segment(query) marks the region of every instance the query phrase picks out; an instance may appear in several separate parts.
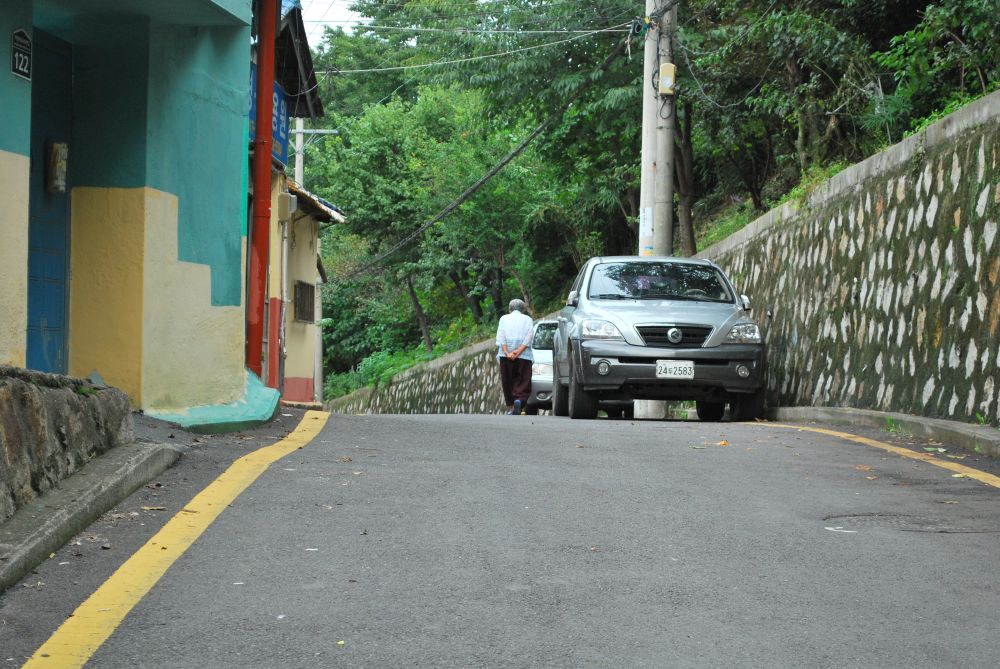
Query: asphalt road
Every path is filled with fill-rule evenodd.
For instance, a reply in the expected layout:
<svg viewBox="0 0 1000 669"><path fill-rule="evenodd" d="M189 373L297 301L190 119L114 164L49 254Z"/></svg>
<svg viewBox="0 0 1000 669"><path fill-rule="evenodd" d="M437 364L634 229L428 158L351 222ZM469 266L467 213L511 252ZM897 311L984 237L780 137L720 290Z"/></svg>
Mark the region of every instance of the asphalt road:
<svg viewBox="0 0 1000 669"><path fill-rule="evenodd" d="M334 416L313 443L274 464L231 505L148 593L93 656L87 667L274 667L995 667L1000 656L1000 598L994 574L1000 569L1000 490L933 466L839 438L764 424L571 420L551 417L454 416ZM122 561L246 447L231 441L200 449L85 532L0 600L0 666L19 666ZM870 437L898 444L899 436L871 432ZM967 458L966 465L996 467Z"/></svg>

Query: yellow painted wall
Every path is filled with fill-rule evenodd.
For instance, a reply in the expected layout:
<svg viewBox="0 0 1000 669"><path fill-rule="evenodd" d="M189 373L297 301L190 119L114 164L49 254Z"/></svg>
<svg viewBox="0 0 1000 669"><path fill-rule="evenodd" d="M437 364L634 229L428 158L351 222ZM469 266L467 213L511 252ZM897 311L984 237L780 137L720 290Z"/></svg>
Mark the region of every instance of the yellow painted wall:
<svg viewBox="0 0 1000 669"><path fill-rule="evenodd" d="M317 269L317 241L318 227L313 217L306 217L297 220L292 224L289 255L289 299L294 300L295 281L301 281L315 285L319 283L319 277ZM315 371L315 358L317 325L294 320L295 305L291 302L286 308L286 339L287 357L285 363L285 377L313 378ZM309 311L314 314L314 304Z"/></svg>
<svg viewBox="0 0 1000 669"><path fill-rule="evenodd" d="M29 205L29 157L22 155L0 150L0 364L25 367L26 361L28 246Z"/></svg>
<svg viewBox="0 0 1000 669"><path fill-rule="evenodd" d="M176 196L149 188L122 189L76 188L72 192L69 370L72 375L85 376L96 370L107 383L126 391L135 406L150 409L172 410L201 405L231 403L243 395L246 381L244 371L244 307L215 307L211 305L211 274L208 265L178 261L178 202Z"/></svg>
<svg viewBox="0 0 1000 669"><path fill-rule="evenodd" d="M142 327L145 202L144 189L74 188L72 193L70 276L69 373L74 376L87 376L96 370L105 382L126 392L135 406L142 406Z"/></svg>
<svg viewBox="0 0 1000 669"><path fill-rule="evenodd" d="M215 307L211 305L211 274L208 265L178 261L178 201L174 195L146 188L146 210L143 329L143 373L142 394L144 407L162 410L174 410L194 406L234 402L244 394L246 380L244 370L245 342L244 306ZM244 239L243 257L245 261L246 249Z"/></svg>

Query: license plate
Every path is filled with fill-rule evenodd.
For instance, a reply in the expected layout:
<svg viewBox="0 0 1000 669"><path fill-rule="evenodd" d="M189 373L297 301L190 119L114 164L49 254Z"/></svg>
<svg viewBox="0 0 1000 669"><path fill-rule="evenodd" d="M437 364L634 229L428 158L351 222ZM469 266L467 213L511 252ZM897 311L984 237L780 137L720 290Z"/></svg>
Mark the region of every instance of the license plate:
<svg viewBox="0 0 1000 669"><path fill-rule="evenodd" d="M681 379L694 379L694 365L693 361L676 360L656 360L656 378Z"/></svg>

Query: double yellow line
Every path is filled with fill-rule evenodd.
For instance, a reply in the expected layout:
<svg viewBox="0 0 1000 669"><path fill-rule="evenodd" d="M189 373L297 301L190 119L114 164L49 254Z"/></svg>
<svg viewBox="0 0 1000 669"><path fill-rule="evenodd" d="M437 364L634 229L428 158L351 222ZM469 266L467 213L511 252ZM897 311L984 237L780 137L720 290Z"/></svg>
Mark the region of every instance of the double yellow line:
<svg viewBox="0 0 1000 669"><path fill-rule="evenodd" d="M83 666L121 623L124 618L233 500L258 478L270 465L307 444L320 433L329 416L328 412L308 411L294 431L282 440L240 458L196 496L86 600L73 613L36 652L23 667L32 669L43 668L69 669Z"/></svg>

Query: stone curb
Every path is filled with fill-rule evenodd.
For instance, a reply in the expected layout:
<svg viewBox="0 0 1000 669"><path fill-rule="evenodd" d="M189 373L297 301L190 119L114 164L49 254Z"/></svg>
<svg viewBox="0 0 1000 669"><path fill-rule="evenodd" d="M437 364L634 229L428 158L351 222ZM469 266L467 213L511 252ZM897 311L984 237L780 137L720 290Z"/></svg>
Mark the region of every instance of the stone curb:
<svg viewBox="0 0 1000 669"><path fill-rule="evenodd" d="M131 493L168 468L180 457L182 451L173 445L134 443L118 447L94 459L64 481L55 489L26 505L0 526L0 593L10 587L102 514L128 497Z"/></svg>
<svg viewBox="0 0 1000 669"><path fill-rule="evenodd" d="M787 422L826 422L878 428L891 432L936 440L972 452L979 453L994 458L1000 458L1000 431L993 427L974 425L939 419L928 418L912 415L853 408L829 407L776 407L768 410L768 419Z"/></svg>

